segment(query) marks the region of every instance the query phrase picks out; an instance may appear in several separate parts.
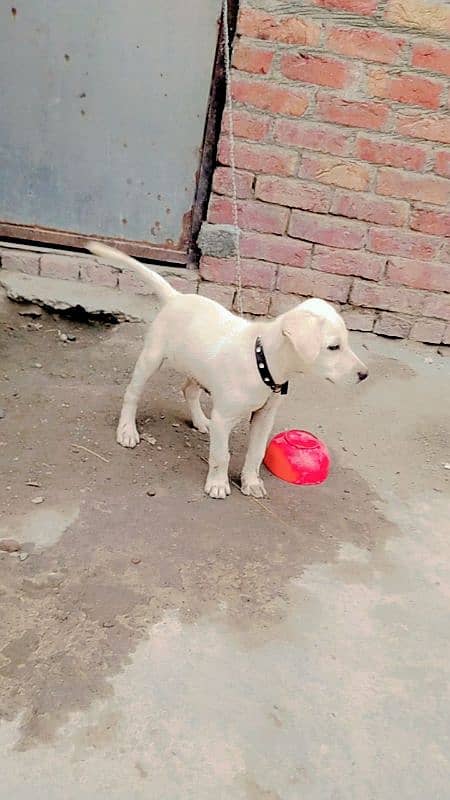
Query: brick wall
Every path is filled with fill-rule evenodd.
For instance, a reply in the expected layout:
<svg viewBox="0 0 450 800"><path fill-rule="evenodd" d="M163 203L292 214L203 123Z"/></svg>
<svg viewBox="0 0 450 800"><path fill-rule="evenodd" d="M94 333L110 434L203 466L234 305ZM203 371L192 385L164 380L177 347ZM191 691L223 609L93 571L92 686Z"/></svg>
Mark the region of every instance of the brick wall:
<svg viewBox="0 0 450 800"><path fill-rule="evenodd" d="M414 0L314 0L277 3L265 0L242 1L233 53L233 85L241 242L243 262L244 310L253 314L279 313L306 296L315 295L342 305L349 327L436 343L450 342L450 5ZM200 270L206 293L232 304L235 265L231 249L216 248L214 233L232 221L229 145L225 116L219 147Z"/></svg>
<svg viewBox="0 0 450 800"><path fill-rule="evenodd" d="M89 254L75 254L64 251L46 251L41 248L35 250L10 247L0 247L0 280L1 270L19 272L33 277L79 281L101 287L106 287L123 291L132 294L151 295L151 288L146 282L138 278L133 272L113 267ZM197 293L199 280L197 271L167 266L156 269L175 289L184 293ZM38 284L34 288L38 294Z"/></svg>

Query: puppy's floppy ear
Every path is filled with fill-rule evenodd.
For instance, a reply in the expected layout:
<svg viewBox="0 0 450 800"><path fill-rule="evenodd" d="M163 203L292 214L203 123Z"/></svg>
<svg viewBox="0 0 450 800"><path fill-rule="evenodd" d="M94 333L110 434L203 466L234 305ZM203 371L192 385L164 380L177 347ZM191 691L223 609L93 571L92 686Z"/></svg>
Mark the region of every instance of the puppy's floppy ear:
<svg viewBox="0 0 450 800"><path fill-rule="evenodd" d="M301 309L294 309L285 315L285 319L282 329L283 334L288 338L299 357L306 364L312 364L318 357L321 349L322 337L322 326L323 320L318 316Z"/></svg>

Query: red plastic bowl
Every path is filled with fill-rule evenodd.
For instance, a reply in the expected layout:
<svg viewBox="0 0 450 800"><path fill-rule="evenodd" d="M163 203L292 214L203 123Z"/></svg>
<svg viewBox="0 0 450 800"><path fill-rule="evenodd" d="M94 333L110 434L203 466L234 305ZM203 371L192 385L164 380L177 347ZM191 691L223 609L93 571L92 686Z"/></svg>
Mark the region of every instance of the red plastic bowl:
<svg viewBox="0 0 450 800"><path fill-rule="evenodd" d="M264 460L265 465L269 471L282 480L297 485L312 485L324 482L328 477L330 465L330 457L326 445L310 433L299 430L292 430L277 434L270 442L267 448Z"/></svg>

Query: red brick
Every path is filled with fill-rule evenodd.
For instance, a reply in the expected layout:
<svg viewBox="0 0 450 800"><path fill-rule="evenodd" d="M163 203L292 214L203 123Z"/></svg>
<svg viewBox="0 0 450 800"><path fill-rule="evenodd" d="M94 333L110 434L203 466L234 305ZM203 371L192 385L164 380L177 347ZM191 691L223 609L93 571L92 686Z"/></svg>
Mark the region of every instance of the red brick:
<svg viewBox="0 0 450 800"><path fill-rule="evenodd" d="M450 151L437 151L435 159L435 172L442 176L450 178ZM449 120L449 126L450 124L450 118Z"/></svg>
<svg viewBox="0 0 450 800"><path fill-rule="evenodd" d="M313 4L317 6L331 10L340 11L345 11L361 15L371 15L375 13L378 4L378 0L313 0Z"/></svg>
<svg viewBox="0 0 450 800"><path fill-rule="evenodd" d="M268 74L271 68L274 52L260 48L253 47L243 43L242 41L238 41L233 53L233 66L242 71L257 74Z"/></svg>
<svg viewBox="0 0 450 800"><path fill-rule="evenodd" d="M315 244L312 263L312 268L321 271L329 273L345 275L353 275L373 280L379 280L382 276L384 271L386 260L385 258L361 251L343 250L316 245Z"/></svg>
<svg viewBox="0 0 450 800"><path fill-rule="evenodd" d="M244 7L241 11L238 22L238 32L243 35L258 39L278 42L286 44L309 45L318 44L320 37L320 25L299 17L284 17L274 16L249 7Z"/></svg>
<svg viewBox="0 0 450 800"><path fill-rule="evenodd" d="M259 114L253 114L243 109L233 108L233 128L235 136L256 141L260 141L266 138L273 118ZM222 131L226 133L229 132L229 115L225 112L223 117L222 126Z"/></svg>
<svg viewBox="0 0 450 800"><path fill-rule="evenodd" d="M437 109L440 105L444 87L443 83L434 79L424 78L414 74L404 74L392 76L385 70L378 68L369 71L368 80L368 90L370 95L406 104L419 105L431 109Z"/></svg>
<svg viewBox="0 0 450 800"><path fill-rule="evenodd" d="M435 317L449 321L450 321L450 295L448 294L440 293L442 294L428 295L425 300L422 312L424 316Z"/></svg>
<svg viewBox="0 0 450 800"><path fill-rule="evenodd" d="M375 312L371 311L360 311L352 309L341 312L342 316L348 330L364 331L365 332L372 331L375 319Z"/></svg>
<svg viewBox="0 0 450 800"><path fill-rule="evenodd" d="M438 205L447 205L450 198L450 181L439 177L409 173L404 173L399 170L392 169L386 167L379 170L377 185L377 193L390 196L415 200L432 203Z"/></svg>
<svg viewBox="0 0 450 800"><path fill-rule="evenodd" d="M417 145L381 138L371 138L362 135L358 137L356 144L356 154L360 159L378 164L419 171L424 168L427 157L427 152L426 148Z"/></svg>
<svg viewBox="0 0 450 800"><path fill-rule="evenodd" d="M72 280L78 280L79 276L83 280L88 280L85 276L86 271L91 272L96 275L98 279L92 281L100 285L106 285L117 286L117 282L118 272L109 267L90 262L89 260L63 254L51 253L41 255L40 270L40 275L44 277ZM103 282L106 280L110 281L107 283Z"/></svg>
<svg viewBox="0 0 450 800"><path fill-rule="evenodd" d="M351 82L353 74L353 70L346 64L337 60L305 53L294 54L288 53L282 57L280 68L282 74L287 78L317 85L326 86L332 88L344 88Z"/></svg>
<svg viewBox="0 0 450 800"><path fill-rule="evenodd" d="M231 169L227 167L216 167L213 179L213 190L218 194L232 195L232 190ZM237 197L246 199L252 196L254 175L252 173L236 171L236 179Z"/></svg>
<svg viewBox="0 0 450 800"><path fill-rule="evenodd" d="M334 247L339 247L349 249L359 249L363 247L365 236L365 226L355 222L344 223L329 216L322 216L301 211L293 211L289 228L289 235L309 241Z"/></svg>
<svg viewBox="0 0 450 800"><path fill-rule="evenodd" d="M410 225L411 228L425 233L450 237L450 212L438 211L435 209L414 209L411 216Z"/></svg>
<svg viewBox="0 0 450 800"><path fill-rule="evenodd" d="M351 278L328 274L322 274L308 270L300 270L286 266L280 266L277 282L277 287L281 292L299 294L305 296L315 296L324 299L339 302L344 302L347 300L351 282Z"/></svg>
<svg viewBox="0 0 450 800"><path fill-rule="evenodd" d="M420 67L433 72L441 73L450 77L450 48L444 47L440 44L432 41L416 43L413 47L412 54L412 65L416 67Z"/></svg>
<svg viewBox="0 0 450 800"><path fill-rule="evenodd" d="M405 27L417 29L421 31L430 31L442 34L446 31L450 33L450 9L447 4L439 3L433 3L428 0L389 0L385 12L385 18L391 23L400 25Z"/></svg>
<svg viewBox="0 0 450 800"><path fill-rule="evenodd" d="M425 260L430 260L436 256L441 243L439 239L429 237L420 233L406 232L393 229L377 227L369 229L367 249L371 251L388 255L398 255L407 258L419 258Z"/></svg>
<svg viewBox="0 0 450 800"><path fill-rule="evenodd" d="M278 266L264 261L259 261L247 259L242 259L241 264L242 287L253 287L269 289L273 287ZM220 284L224 284L228 285L237 283L236 264L236 259L223 259L212 257L202 257L200 264L200 275L205 280Z"/></svg>
<svg viewBox="0 0 450 800"><path fill-rule="evenodd" d="M361 191L367 189L370 181L373 175L373 168L361 164L346 160L341 160L333 156L305 154L303 157L299 173L300 177L318 181L323 183Z"/></svg>
<svg viewBox="0 0 450 800"><path fill-rule="evenodd" d="M427 343L440 344L444 336L445 328L446 327L445 323L437 320L426 320L422 319L416 321L413 325L411 330L410 337L412 340Z"/></svg>
<svg viewBox="0 0 450 800"><path fill-rule="evenodd" d="M394 338L407 338L411 329L412 319L407 317L403 317L394 313L382 312L377 320L376 319L374 330L376 334Z"/></svg>
<svg viewBox="0 0 450 800"><path fill-rule="evenodd" d="M345 192L337 192L333 201L331 209L331 213L359 220L381 224L395 226L400 226L404 225L408 217L409 211L409 204L403 201L397 200L386 199L372 195L366 195L361 193Z"/></svg>
<svg viewBox="0 0 450 800"><path fill-rule="evenodd" d="M389 107L380 103L366 102L347 100L334 96L323 93L319 93L317 101L317 114L324 121L353 127L377 130L383 129L387 122L389 113Z"/></svg>
<svg viewBox="0 0 450 800"><path fill-rule="evenodd" d="M6 270L19 272L32 275L39 275L40 258L42 257L36 252L29 252L5 248L0 251L1 263L2 269Z"/></svg>
<svg viewBox="0 0 450 800"><path fill-rule="evenodd" d="M387 268L387 276L390 281L413 288L420 289L427 289L433 291L441 291L450 292L450 266L442 263L421 261L399 258L393 258L389 260Z"/></svg>
<svg viewBox="0 0 450 800"><path fill-rule="evenodd" d="M397 116L395 129L397 133L431 141L441 142L445 144L450 144L450 126L449 117L443 114L432 114L421 111L411 111L407 112L399 112Z"/></svg>
<svg viewBox="0 0 450 800"><path fill-rule="evenodd" d="M284 294L276 290L272 295L269 314L274 317L285 313L299 304L303 300L296 295L290 294Z"/></svg>
<svg viewBox="0 0 450 800"><path fill-rule="evenodd" d="M242 308L243 313L255 315L264 315L268 314L270 301L270 292L255 288L248 288L242 290L241 296ZM238 297L236 296L234 302L234 308L239 311Z"/></svg>
<svg viewBox="0 0 450 800"><path fill-rule="evenodd" d="M317 212L327 212L330 206L331 194L330 190L291 178L276 178L269 176L258 177L255 189L255 196L260 199L269 202L290 207Z"/></svg>
<svg viewBox="0 0 450 800"><path fill-rule="evenodd" d="M289 210L276 206L269 205L258 201L240 201L238 205L238 210L239 226L243 229L256 230L265 233L272 233L281 234L285 232L289 214ZM233 214L231 201L229 198L213 195L210 201L208 217L208 221L212 222L233 224Z"/></svg>
<svg viewBox="0 0 450 800"><path fill-rule="evenodd" d="M371 61L377 61L389 64L397 63L405 45L405 39L377 31L357 28L348 28L334 27L328 32L327 45L330 50L343 55Z"/></svg>
<svg viewBox="0 0 450 800"><path fill-rule="evenodd" d="M256 233L248 231L243 231L240 240L242 256L250 258L262 260L299 267L305 267L309 261L312 249L312 245L301 241L285 237Z"/></svg>
<svg viewBox="0 0 450 800"><path fill-rule="evenodd" d="M188 276L195 275L197 279L193 280L181 275L172 275L168 274L164 275L168 283L177 291L184 294L196 294L198 289L198 284L197 273L189 270L182 270Z"/></svg>
<svg viewBox="0 0 450 800"><path fill-rule="evenodd" d="M303 115L308 108L309 100L308 94L299 90L287 89L274 83L267 81L247 81L234 78L232 85L232 94L235 101L250 105L265 110L275 113L285 114L290 116L299 117Z"/></svg>
<svg viewBox="0 0 450 800"><path fill-rule="evenodd" d="M268 145L235 141L235 161L236 167L256 172L260 172L278 175L293 175L296 171L298 160L298 152L280 147ZM218 154L218 161L223 164L230 165L230 147L228 137L222 137L219 143Z"/></svg>
<svg viewBox="0 0 450 800"><path fill-rule="evenodd" d="M300 120L293 120L279 119L275 121L274 139L281 144L291 146L295 146L325 152L336 155L347 155L350 149L350 140L348 132L343 133L331 126L317 124Z"/></svg>
<svg viewBox="0 0 450 800"><path fill-rule="evenodd" d="M198 294L209 298L217 302L229 310L232 310L235 292L235 288L230 286L219 285L207 282L201 282L199 286Z"/></svg>
<svg viewBox="0 0 450 800"><path fill-rule="evenodd" d="M424 300L424 294L411 289L393 286L385 286L378 284L356 279L353 285L350 295L350 303L357 306L361 306L371 308L376 308L406 313L416 314L420 313Z"/></svg>

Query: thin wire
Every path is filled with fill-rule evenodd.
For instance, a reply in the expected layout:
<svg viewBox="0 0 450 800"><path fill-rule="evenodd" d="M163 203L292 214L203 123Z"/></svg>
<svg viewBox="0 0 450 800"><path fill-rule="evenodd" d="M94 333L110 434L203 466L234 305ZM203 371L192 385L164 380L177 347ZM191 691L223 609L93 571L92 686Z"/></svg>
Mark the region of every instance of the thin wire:
<svg viewBox="0 0 450 800"><path fill-rule="evenodd" d="M237 193L234 131L233 108L231 82L230 47L228 20L228 0L223 0L222 11L223 35L224 61L226 84L226 104L228 119L229 151L231 175L232 201L233 224L235 228L236 240L236 271L237 293L236 298L238 311L241 317L243 313L242 302L242 278L240 244L240 236L239 217Z"/></svg>

